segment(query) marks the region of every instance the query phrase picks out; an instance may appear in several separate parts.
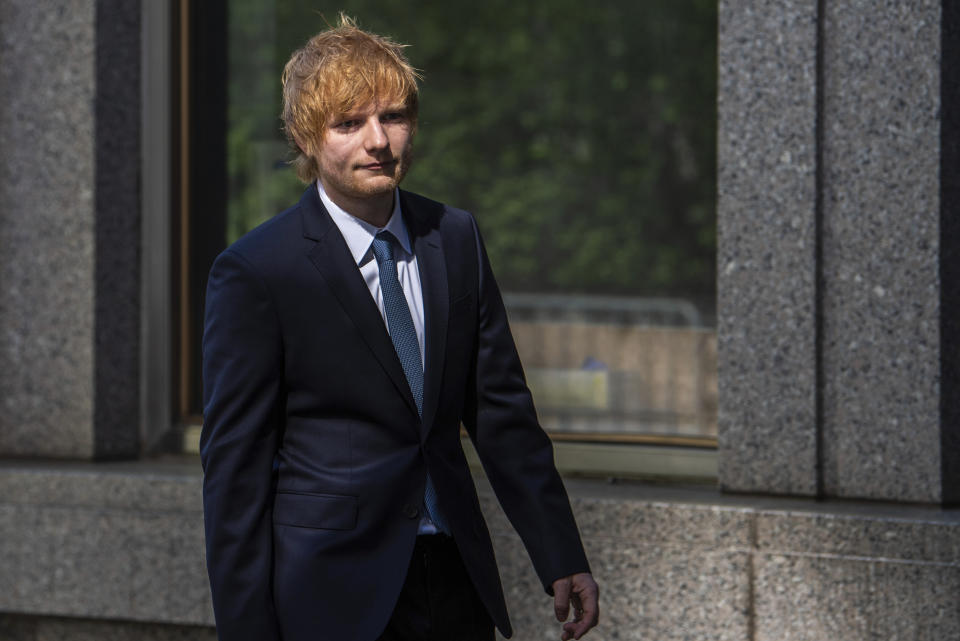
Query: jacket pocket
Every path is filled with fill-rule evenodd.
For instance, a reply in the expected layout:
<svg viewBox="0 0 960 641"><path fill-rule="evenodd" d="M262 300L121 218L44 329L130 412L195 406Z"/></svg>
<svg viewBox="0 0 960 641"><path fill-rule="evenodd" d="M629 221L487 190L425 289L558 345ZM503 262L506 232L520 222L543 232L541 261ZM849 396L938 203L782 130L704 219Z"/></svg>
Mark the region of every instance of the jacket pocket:
<svg viewBox="0 0 960 641"><path fill-rule="evenodd" d="M358 514L358 502L355 496L280 492L276 494L273 509L273 524L317 529L346 530L355 528Z"/></svg>

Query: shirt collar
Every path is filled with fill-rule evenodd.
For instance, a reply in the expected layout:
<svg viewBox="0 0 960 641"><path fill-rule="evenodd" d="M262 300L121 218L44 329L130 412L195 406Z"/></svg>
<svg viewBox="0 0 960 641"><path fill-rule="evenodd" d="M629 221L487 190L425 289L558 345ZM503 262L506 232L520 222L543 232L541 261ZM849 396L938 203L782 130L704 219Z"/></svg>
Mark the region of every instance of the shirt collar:
<svg viewBox="0 0 960 641"><path fill-rule="evenodd" d="M412 256L413 252L408 232L401 211L399 195L399 189L395 190L393 211L387 225L381 229L348 213L333 202L324 190L321 181L317 180L316 183L319 195L324 206L339 229L347 244L354 261L359 265L364 263L373 240L378 232L384 230L394 235L402 249Z"/></svg>

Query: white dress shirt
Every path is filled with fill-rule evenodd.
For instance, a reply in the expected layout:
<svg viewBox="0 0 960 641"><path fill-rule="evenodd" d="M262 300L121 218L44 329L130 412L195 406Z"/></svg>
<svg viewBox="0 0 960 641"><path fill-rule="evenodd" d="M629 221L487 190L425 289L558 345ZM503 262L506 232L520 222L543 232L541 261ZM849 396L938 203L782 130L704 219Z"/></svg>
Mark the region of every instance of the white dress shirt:
<svg viewBox="0 0 960 641"><path fill-rule="evenodd" d="M398 242L394 246L394 257L398 273L398 279L405 295L418 339L422 364L425 363L424 316L421 284L416 257L413 253L408 233L402 217L398 194L394 198L394 208L390 219L385 227L378 228L348 213L338 206L329 198L318 179L316 183L322 203L342 234L376 304L385 323L387 322L379 278L379 268L372 250L372 242L377 233L385 230L394 235Z"/></svg>

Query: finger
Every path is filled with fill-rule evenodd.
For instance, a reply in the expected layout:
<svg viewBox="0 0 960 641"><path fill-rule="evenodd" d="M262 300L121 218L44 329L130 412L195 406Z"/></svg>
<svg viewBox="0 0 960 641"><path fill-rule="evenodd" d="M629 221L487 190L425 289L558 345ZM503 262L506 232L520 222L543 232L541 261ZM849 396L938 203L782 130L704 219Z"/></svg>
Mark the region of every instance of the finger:
<svg viewBox="0 0 960 641"><path fill-rule="evenodd" d="M573 622L564 625L564 636L578 640L592 628L597 625L599 617L598 594L598 589L595 582L591 579L584 582L575 581L573 587L574 592L571 598L577 608L577 612Z"/></svg>
<svg viewBox="0 0 960 641"><path fill-rule="evenodd" d="M574 622L568 622L563 625L564 633L562 637L565 641L572 638L578 640L590 630L593 626L585 620Z"/></svg>
<svg viewBox="0 0 960 641"><path fill-rule="evenodd" d="M583 607L579 596L576 592L574 587L574 590L571 594L570 598L570 602L573 608L573 613L574 617L572 621L577 622L581 620L583 615Z"/></svg>
<svg viewBox="0 0 960 641"><path fill-rule="evenodd" d="M578 637L587 631L583 629L581 624L583 612L579 605L574 605L574 616L572 621L565 623L562 627L563 633L561 637L562 641L567 641L574 638L580 639ZM572 597L572 601L576 601L576 597Z"/></svg>
<svg viewBox="0 0 960 641"><path fill-rule="evenodd" d="M591 581L589 585L584 588L576 595L580 604L582 621L587 624L587 629L594 627L598 623L599 615L599 607L598 603L599 597L599 591L596 583Z"/></svg>
<svg viewBox="0 0 960 641"><path fill-rule="evenodd" d="M555 602L555 615L558 621L562 622L567 620L569 613L571 582L569 577L565 578L559 579L553 583L554 596Z"/></svg>
<svg viewBox="0 0 960 641"><path fill-rule="evenodd" d="M583 634L580 630L580 623L576 620L571 622L563 623L562 630L561 641L569 641L570 639L579 638L576 634Z"/></svg>
<svg viewBox="0 0 960 641"><path fill-rule="evenodd" d="M577 575L572 577L571 586L570 601L574 608L574 620L563 625L563 633L560 637L562 641L568 641L572 639L579 639L597 624L600 616L599 599L599 589L596 583L590 575Z"/></svg>

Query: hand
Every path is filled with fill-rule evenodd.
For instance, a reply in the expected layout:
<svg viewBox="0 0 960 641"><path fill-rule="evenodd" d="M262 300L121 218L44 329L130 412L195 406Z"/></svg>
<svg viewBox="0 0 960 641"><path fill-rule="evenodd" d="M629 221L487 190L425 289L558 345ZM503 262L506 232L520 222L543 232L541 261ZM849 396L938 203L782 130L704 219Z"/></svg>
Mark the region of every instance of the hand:
<svg viewBox="0 0 960 641"><path fill-rule="evenodd" d="M567 621L571 602L574 609L574 616L573 621L564 623L561 640L579 639L590 629L597 625L599 614L598 600L599 594L599 588L590 573L580 573L570 576L555 580L552 585L555 599L555 613L558 620L562 622Z"/></svg>

